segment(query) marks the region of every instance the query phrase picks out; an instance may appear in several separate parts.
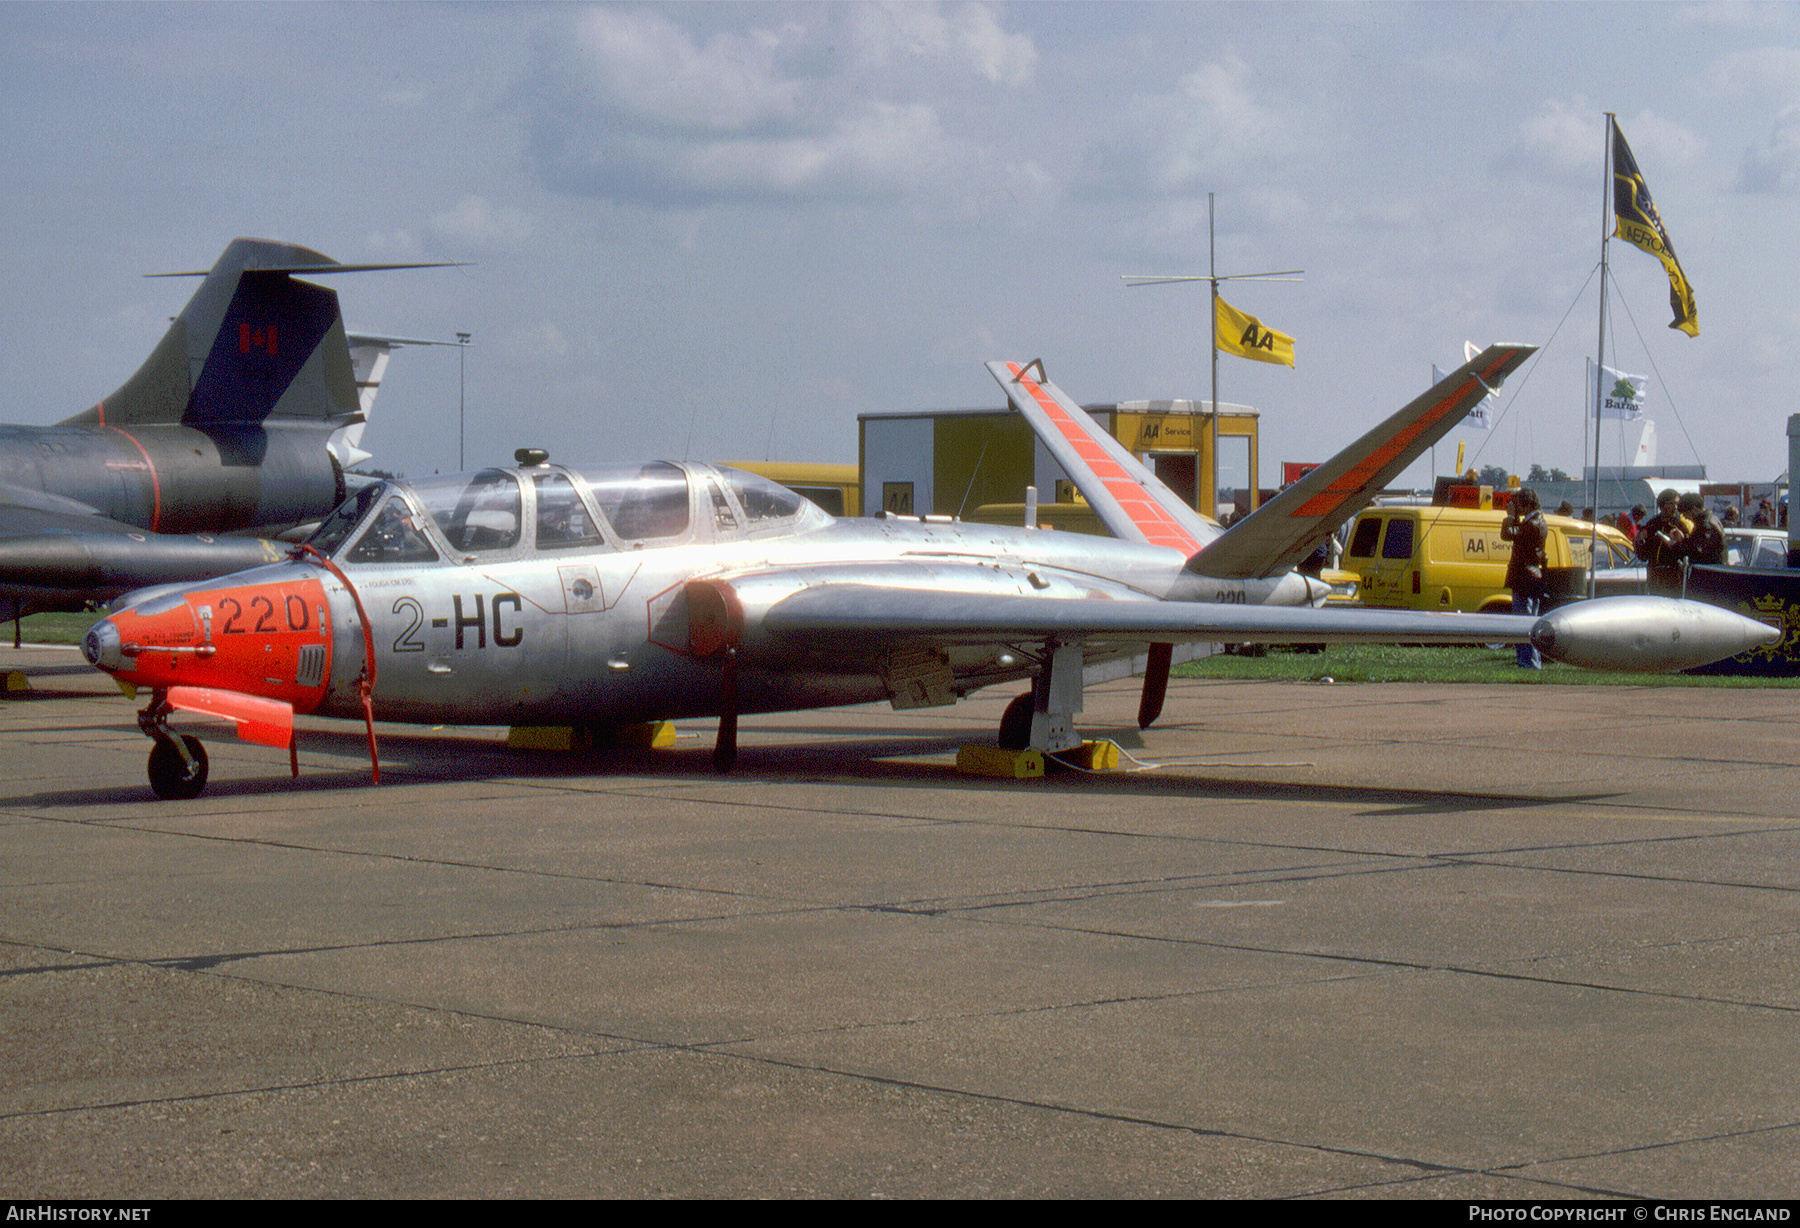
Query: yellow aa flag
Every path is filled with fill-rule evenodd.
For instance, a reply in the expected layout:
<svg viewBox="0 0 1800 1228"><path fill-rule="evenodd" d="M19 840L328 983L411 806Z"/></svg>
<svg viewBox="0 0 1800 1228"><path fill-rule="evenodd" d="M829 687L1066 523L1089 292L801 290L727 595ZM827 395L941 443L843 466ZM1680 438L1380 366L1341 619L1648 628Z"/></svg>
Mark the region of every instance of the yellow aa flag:
<svg viewBox="0 0 1800 1228"><path fill-rule="evenodd" d="M1290 336L1268 328L1257 319L1231 306L1221 298L1217 298L1216 341L1220 350L1253 360L1295 366L1294 339Z"/></svg>
<svg viewBox="0 0 1800 1228"><path fill-rule="evenodd" d="M1664 266L1670 281L1670 298L1674 319L1670 326L1697 338L1698 330L1694 295L1676 256L1666 230L1628 144L1614 120L1612 124L1613 149L1615 234L1658 258Z"/></svg>

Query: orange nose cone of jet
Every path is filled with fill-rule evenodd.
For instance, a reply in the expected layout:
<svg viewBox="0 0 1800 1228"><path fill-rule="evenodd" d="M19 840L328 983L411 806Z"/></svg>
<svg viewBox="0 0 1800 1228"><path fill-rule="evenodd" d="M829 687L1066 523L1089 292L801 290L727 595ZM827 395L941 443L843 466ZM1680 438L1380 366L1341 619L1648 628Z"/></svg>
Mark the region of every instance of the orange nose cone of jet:
<svg viewBox="0 0 1800 1228"><path fill-rule="evenodd" d="M142 685L155 686L183 682L196 661L214 655L207 620L196 617L195 609L182 595L171 595L123 610L95 624L83 639L83 652L89 663L103 670L126 677Z"/></svg>
<svg viewBox="0 0 1800 1228"><path fill-rule="evenodd" d="M154 596L99 621L84 637L83 652L90 664L136 686L149 688L200 687L273 698L308 712L321 701L329 684L332 646L328 594L315 575L299 572L210 588L189 587Z"/></svg>

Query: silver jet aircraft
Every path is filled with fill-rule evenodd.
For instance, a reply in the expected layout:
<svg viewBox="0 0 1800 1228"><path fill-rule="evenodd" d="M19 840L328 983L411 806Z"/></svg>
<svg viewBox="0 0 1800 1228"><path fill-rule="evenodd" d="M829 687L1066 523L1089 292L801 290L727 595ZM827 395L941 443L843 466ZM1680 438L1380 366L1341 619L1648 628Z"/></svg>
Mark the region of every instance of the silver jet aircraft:
<svg viewBox="0 0 1800 1228"><path fill-rule="evenodd" d="M1148 725L1160 711L1172 643L1280 641L1535 642L1552 658L1593 666L1666 671L1734 654L1775 637L1765 625L1716 607L1652 598L1613 598L1533 618L1314 608L1323 587L1287 569L1427 448L1531 352L1528 346L1493 346L1228 532L1191 510L1031 365L992 363L990 369L1115 535L1114 539L917 518L836 520L786 489L739 470L689 463L565 467L522 452L520 467L370 486L344 502L290 561L206 583L156 590L93 627L83 644L88 661L152 695L139 723L152 740L149 781L161 797L195 797L205 785L208 761L199 741L168 728L177 710L231 719L246 739L292 749L295 712L363 719L378 780L373 721L611 727L683 717L720 716L714 763L725 771L736 757L737 715L889 700L896 708L945 704L985 686L1031 680L1002 720L1001 745L1056 755L1079 751L1084 666L1153 647L1139 722Z"/></svg>

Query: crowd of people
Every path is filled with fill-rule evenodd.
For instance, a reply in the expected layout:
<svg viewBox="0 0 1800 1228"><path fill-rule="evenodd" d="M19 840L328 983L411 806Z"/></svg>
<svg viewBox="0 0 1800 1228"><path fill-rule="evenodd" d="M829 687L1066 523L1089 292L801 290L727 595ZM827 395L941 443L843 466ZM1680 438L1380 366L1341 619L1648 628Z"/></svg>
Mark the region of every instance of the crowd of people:
<svg viewBox="0 0 1800 1228"><path fill-rule="evenodd" d="M1698 493L1678 494L1673 490L1665 490L1657 497L1658 511L1642 523L1633 537L1635 553L1646 564L1646 585L1649 592L1678 597L1684 589L1684 568L1701 564L1723 564L1725 555L1724 526L1719 517L1707 508Z"/></svg>

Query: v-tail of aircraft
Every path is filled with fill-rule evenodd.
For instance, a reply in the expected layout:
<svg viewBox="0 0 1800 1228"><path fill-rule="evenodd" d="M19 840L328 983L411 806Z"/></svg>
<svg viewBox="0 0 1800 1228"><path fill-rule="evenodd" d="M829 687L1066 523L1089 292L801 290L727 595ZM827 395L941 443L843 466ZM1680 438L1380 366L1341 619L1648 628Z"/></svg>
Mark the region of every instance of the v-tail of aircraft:
<svg viewBox="0 0 1800 1228"><path fill-rule="evenodd" d="M1535 351L1535 346L1499 343L1484 350L1332 458L1227 531L1183 502L1109 433L1045 377L1042 364L989 363L987 367L1114 537L1163 545L1188 552L1194 573L1233 581L1285 574L1443 437Z"/></svg>
<svg viewBox="0 0 1800 1228"><path fill-rule="evenodd" d="M1323 599L1325 586L1308 582L1290 569L1438 441L1535 351L1533 346L1501 343L1488 348L1227 531L1189 506L1047 378L1042 364L988 363L988 369L1114 537L1167 546L1188 554L1187 573L1219 581L1210 592L1214 601L1274 605L1310 604ZM1147 727L1160 713L1174 655L1171 641L1150 644L1138 723Z"/></svg>

